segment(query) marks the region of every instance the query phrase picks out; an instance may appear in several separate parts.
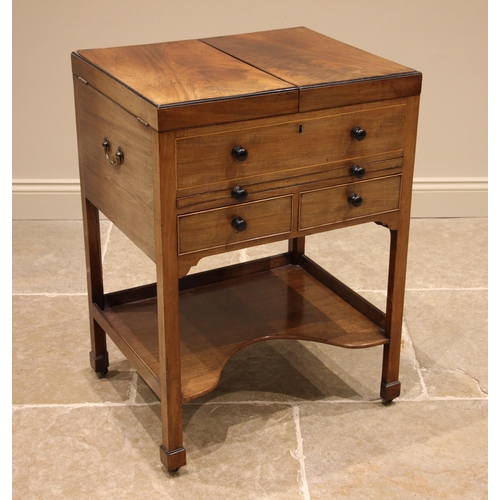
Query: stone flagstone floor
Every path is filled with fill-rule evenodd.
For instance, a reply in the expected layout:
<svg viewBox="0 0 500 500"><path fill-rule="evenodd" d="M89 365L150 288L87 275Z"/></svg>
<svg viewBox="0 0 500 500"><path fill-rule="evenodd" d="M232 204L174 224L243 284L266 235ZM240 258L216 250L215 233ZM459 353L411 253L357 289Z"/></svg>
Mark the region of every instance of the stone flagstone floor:
<svg viewBox="0 0 500 500"><path fill-rule="evenodd" d="M239 351L226 366L216 391L183 406L183 426L188 465L175 474L167 473L159 462L160 406L155 396L110 341L110 369L106 378L98 379L88 365L89 344L82 228L80 221L14 221L13 226L13 375L13 499L205 499L304 499L487 499L487 219L414 219L411 228L401 372L402 396L387 407L379 399L381 348L352 351L319 344L286 340L255 343ZM388 253L388 230L372 224L307 237L305 253L383 309ZM106 291L155 281L154 266L110 222L102 222ZM283 242L202 260L192 272L285 250Z"/></svg>

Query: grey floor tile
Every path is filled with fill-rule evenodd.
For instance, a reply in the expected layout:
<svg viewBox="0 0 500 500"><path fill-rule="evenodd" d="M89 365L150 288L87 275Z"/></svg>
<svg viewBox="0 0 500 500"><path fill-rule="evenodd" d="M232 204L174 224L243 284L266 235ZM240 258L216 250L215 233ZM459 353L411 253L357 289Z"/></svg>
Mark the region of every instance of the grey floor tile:
<svg viewBox="0 0 500 500"><path fill-rule="evenodd" d="M321 233L306 237L306 254L325 269L349 286L356 290L386 290L389 256L390 233L388 229L372 222L360 225Z"/></svg>
<svg viewBox="0 0 500 500"><path fill-rule="evenodd" d="M487 496L487 401L428 401L424 402L398 402L386 407L381 404L365 403L349 403L329 404L313 403L300 405L300 426L304 449L306 478L311 500L334 499L378 500L382 498L392 498L400 500L459 499L484 500Z"/></svg>
<svg viewBox="0 0 500 500"><path fill-rule="evenodd" d="M107 377L100 380L90 367L89 361L90 341L87 299L83 296L15 296L13 300L12 381L13 403L25 405L42 404L99 403L111 402L120 403L128 399L133 375L130 364L112 343L108 341L108 347L111 365Z"/></svg>
<svg viewBox="0 0 500 500"><path fill-rule="evenodd" d="M487 219L412 219L410 229L410 239L408 255L407 288L474 288L487 286ZM386 290L389 252L390 233L387 229L372 223L369 223L314 235L306 238L306 253L312 257L327 270L356 290Z"/></svg>
<svg viewBox="0 0 500 500"><path fill-rule="evenodd" d="M14 410L13 422L16 432L13 437L13 499L26 500L58 498L64 499L107 498L125 499L150 498L154 495L169 499L174 498L166 493L166 488L161 489L162 483L168 479L158 465L158 449L154 439L157 435L158 417L151 407L73 407L60 406Z"/></svg>
<svg viewBox="0 0 500 500"><path fill-rule="evenodd" d="M424 290L424 291L408 291L406 305L406 320L418 363L420 367L429 397L486 397L488 389L488 327L487 323L488 307L488 294L486 290Z"/></svg>
<svg viewBox="0 0 500 500"><path fill-rule="evenodd" d="M156 282L156 267L153 261L148 257L134 244L114 225L110 232L109 239L103 259L103 270L105 291L109 292L141 285Z"/></svg>
<svg viewBox="0 0 500 500"><path fill-rule="evenodd" d="M190 458L189 464L174 475L165 471L159 460L160 425L158 404L153 406L75 407L38 408L29 410L19 409L14 412L14 424L17 431L13 441L13 471L14 499L32 500L59 498L84 499L88 498L125 500L154 498L183 499L203 498L208 499L275 499L292 500L301 498L297 481L299 463L295 455L297 445L295 422L291 407L279 405L186 405L184 413L184 443Z"/></svg>
<svg viewBox="0 0 500 500"><path fill-rule="evenodd" d="M86 274L83 233L83 226L81 221L14 221L12 232L13 257L12 268L13 293L86 293ZM102 221L101 230L104 241L109 225L109 221Z"/></svg>
<svg viewBox="0 0 500 500"><path fill-rule="evenodd" d="M180 498L276 499L387 498L407 499L486 498L487 447L487 219L414 219L411 227L408 274L400 376L403 394L392 406L378 403L382 348L348 350L321 344L285 340L261 342L243 348L229 360L214 392L183 406L184 437L189 464L173 476L159 464L160 406L157 398L110 341L110 370L106 378L98 379L89 367L88 354L90 350L82 221L16 221L13 225L13 481L15 499L71 498L108 498L111 490L115 499ZM306 254L384 310L389 234L386 228L369 224L307 237ZM105 287L107 291L155 281L154 264L107 221L102 221ZM191 273L285 251L286 241L202 259Z"/></svg>
<svg viewBox="0 0 500 500"><path fill-rule="evenodd" d="M475 288L488 286L488 268L487 264L488 242L487 218L457 219L412 219L411 226L407 278L407 285L408 289L417 288Z"/></svg>

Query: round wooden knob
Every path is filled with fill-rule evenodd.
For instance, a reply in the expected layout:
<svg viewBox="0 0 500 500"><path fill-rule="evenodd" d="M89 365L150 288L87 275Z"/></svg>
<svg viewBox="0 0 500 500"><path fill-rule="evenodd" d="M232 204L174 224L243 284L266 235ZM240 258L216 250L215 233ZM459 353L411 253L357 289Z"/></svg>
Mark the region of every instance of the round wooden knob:
<svg viewBox="0 0 500 500"><path fill-rule="evenodd" d="M365 130L357 126L352 129L350 135L352 136L350 137L359 141L363 141L366 137L367 134Z"/></svg>
<svg viewBox="0 0 500 500"><path fill-rule="evenodd" d="M248 157L248 151L244 148L241 146L234 146L231 153L233 157L234 158L239 161L245 161Z"/></svg>
<svg viewBox="0 0 500 500"><path fill-rule="evenodd" d="M356 194L357 193L353 193L348 196L347 200L350 205L354 207L359 207L362 205L363 201L362 197Z"/></svg>
<svg viewBox="0 0 500 500"><path fill-rule="evenodd" d="M355 177L359 179L362 179L366 173L364 168L359 165L352 165L350 169L350 175Z"/></svg>
<svg viewBox="0 0 500 500"><path fill-rule="evenodd" d="M237 186L233 188L231 192L231 196L239 202L245 202L248 196L248 192L243 188L239 186Z"/></svg>
<svg viewBox="0 0 500 500"><path fill-rule="evenodd" d="M247 228L247 223L243 218L239 217L235 217L232 221L232 226L236 231L241 232L245 231Z"/></svg>

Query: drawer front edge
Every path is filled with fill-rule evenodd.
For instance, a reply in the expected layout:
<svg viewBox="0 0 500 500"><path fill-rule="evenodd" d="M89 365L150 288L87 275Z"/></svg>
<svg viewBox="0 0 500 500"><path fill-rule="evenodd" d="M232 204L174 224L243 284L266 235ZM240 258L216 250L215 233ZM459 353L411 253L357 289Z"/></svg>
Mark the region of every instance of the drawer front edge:
<svg viewBox="0 0 500 500"><path fill-rule="evenodd" d="M288 195L269 199L178 216L178 241L179 255L183 255L213 248L228 247L234 244L261 239L266 237L289 233L292 231L292 195ZM246 224L246 229L242 231L237 230L232 223L237 218L243 219Z"/></svg>
<svg viewBox="0 0 500 500"><path fill-rule="evenodd" d="M357 182L305 192L301 193L299 209L299 230L303 230L355 219L396 210L399 208L401 183L401 175L384 178ZM350 197L355 195L361 197L361 204L356 206L349 202Z"/></svg>

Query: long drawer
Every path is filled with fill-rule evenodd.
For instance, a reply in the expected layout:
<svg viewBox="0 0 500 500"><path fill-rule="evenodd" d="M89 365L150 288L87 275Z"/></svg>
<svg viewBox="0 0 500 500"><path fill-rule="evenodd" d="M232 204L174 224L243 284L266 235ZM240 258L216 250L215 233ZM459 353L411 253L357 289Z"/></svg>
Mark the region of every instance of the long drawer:
<svg viewBox="0 0 500 500"><path fill-rule="evenodd" d="M241 129L231 129L223 132L180 138L176 139L177 177L177 189L183 189L198 186L207 188L211 185L232 180L265 180L265 175L315 165L389 152L394 152L395 156L402 152L406 108L405 104L393 104L386 107L365 109L316 118L309 118L305 116L299 120L265 126ZM357 127L366 132L366 137L353 137L351 133Z"/></svg>
<svg viewBox="0 0 500 500"><path fill-rule="evenodd" d="M303 191L309 185L313 186L309 190L323 187L314 184L321 184L340 185L355 179L360 175L364 180L402 173L403 157L387 160L378 161L352 160L331 163L328 168L312 174L296 175L290 170L285 178L274 179L263 183L253 183L245 182L237 186L235 181L222 189L208 190L193 195L177 198L177 207L181 212L196 211L224 206L239 204L243 201L256 201L270 196L269 192L275 190L299 187ZM235 195L235 191L239 192L241 197L242 189L244 193L242 199Z"/></svg>
<svg viewBox="0 0 500 500"><path fill-rule="evenodd" d="M237 243L254 240L274 235L289 233L292 229L292 196L290 195L234 206L178 216L178 229L179 255L190 253L211 248L224 247Z"/></svg>
<svg viewBox="0 0 500 500"><path fill-rule="evenodd" d="M399 205L401 176L397 175L390 177L373 180L355 182L338 186L309 191L301 193L299 209L299 229L302 230L321 226L343 221L391 211L398 209Z"/></svg>

